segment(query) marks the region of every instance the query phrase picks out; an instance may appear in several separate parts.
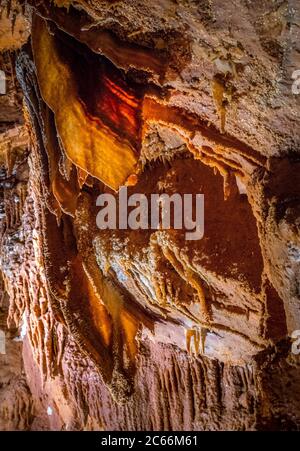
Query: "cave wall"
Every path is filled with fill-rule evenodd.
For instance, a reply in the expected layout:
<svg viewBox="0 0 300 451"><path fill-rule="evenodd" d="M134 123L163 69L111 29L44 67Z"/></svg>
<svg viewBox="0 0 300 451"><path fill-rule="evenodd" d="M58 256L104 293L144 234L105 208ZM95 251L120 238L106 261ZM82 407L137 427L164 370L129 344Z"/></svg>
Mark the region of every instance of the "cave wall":
<svg viewBox="0 0 300 451"><path fill-rule="evenodd" d="M0 327L6 334L6 354L0 356L0 429L61 430L222 430L299 429L300 420L300 390L299 357L291 352L291 334L300 327L299 270L299 99L292 91L292 73L299 65L299 7L296 1L279 2L217 1L157 1L150 5L143 1L48 1L2 2L1 25L1 65L7 77L7 93L0 98L1 216L1 251L2 293ZM183 230L99 230L96 226L96 197L101 193L113 194L119 207L118 189L125 185L130 193L205 194L205 235L200 241L186 241Z"/></svg>

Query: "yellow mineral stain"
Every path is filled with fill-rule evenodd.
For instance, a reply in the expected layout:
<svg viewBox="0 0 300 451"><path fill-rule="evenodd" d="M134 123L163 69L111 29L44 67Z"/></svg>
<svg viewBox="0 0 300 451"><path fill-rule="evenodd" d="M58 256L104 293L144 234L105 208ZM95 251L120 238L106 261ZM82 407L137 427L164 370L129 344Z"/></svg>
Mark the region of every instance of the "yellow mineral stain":
<svg viewBox="0 0 300 451"><path fill-rule="evenodd" d="M78 182L80 189L82 188L86 181L88 176L88 173L82 169L78 167L77 168L77 172Z"/></svg>
<svg viewBox="0 0 300 451"><path fill-rule="evenodd" d="M77 86L70 69L59 53L56 46L55 37L48 32L45 21L35 15L33 19L32 36L33 52L42 97L54 113L57 130L65 152L70 160L77 166L115 190L126 181L129 175L134 173L137 161L137 155L131 143L115 133L97 117L94 117L87 113L85 106L78 96Z"/></svg>
<svg viewBox="0 0 300 451"><path fill-rule="evenodd" d="M58 7L62 7L67 8L68 11L69 9L69 8L72 4L73 3L72 0L53 0L54 5Z"/></svg>
<svg viewBox="0 0 300 451"><path fill-rule="evenodd" d="M116 330L121 334L123 343L126 347L128 351L130 359L134 360L137 350L136 336L141 323L140 315L130 311L123 298L116 287L103 275L97 266L95 266L90 262L88 266L84 264L84 270L88 275L86 276L89 281L89 289L91 293L90 298L97 306L100 298L108 314L111 322L111 328ZM113 332L110 332L110 337L113 338ZM93 301L98 299L98 303Z"/></svg>
<svg viewBox="0 0 300 451"><path fill-rule="evenodd" d="M107 347L111 343L112 331L112 327L111 320L108 314L107 310L104 305L99 302L99 298L97 297L93 288L90 282L88 282L88 292L89 302L91 310L94 323L97 329L101 334Z"/></svg>
<svg viewBox="0 0 300 451"><path fill-rule="evenodd" d="M192 271L188 269L186 272L187 275L187 279L190 284L197 292L201 308L201 312L204 313L205 317L209 317L207 309L205 296L203 288L199 280L196 279L196 275Z"/></svg>
<svg viewBox="0 0 300 451"><path fill-rule="evenodd" d="M120 318L122 326L123 333L129 354L129 355L132 361L134 359L137 352L137 346L136 337L139 327L139 321L131 314L125 310L124 309L121 313Z"/></svg>
<svg viewBox="0 0 300 451"><path fill-rule="evenodd" d="M205 346L206 338L208 330L204 327L201 327L200 332L200 339L201 351L203 355L205 352Z"/></svg>
<svg viewBox="0 0 300 451"><path fill-rule="evenodd" d="M187 351L191 354L193 354L198 355L200 351L204 356L205 350L205 342L207 333L207 329L204 327L199 326L199 328L194 327L196 328L188 329L186 331L186 345Z"/></svg>
<svg viewBox="0 0 300 451"><path fill-rule="evenodd" d="M190 354L195 353L193 354L198 355L199 351L200 339L200 335L198 330L194 329L189 329L187 330L186 331L186 344L187 350Z"/></svg>
<svg viewBox="0 0 300 451"><path fill-rule="evenodd" d="M79 190L77 186L75 181L71 183L65 180L59 173L59 171L57 171L52 181L52 191L56 199L59 203L63 211L67 214L74 215L77 205L77 199L79 194Z"/></svg>
<svg viewBox="0 0 300 451"><path fill-rule="evenodd" d="M59 169L58 161L61 157L61 153L57 143L56 139L53 135L53 131L51 128L51 120L50 111L48 108L44 115L44 122L45 130L47 135L46 150L48 158L49 170L49 176L52 192L62 211L72 216L74 215L77 205L77 199L80 193L80 189L75 171L75 167L69 159L64 158L64 175L62 175Z"/></svg>
<svg viewBox="0 0 300 451"><path fill-rule="evenodd" d="M225 89L224 85L221 81L216 78L215 77L212 81L212 90L213 98L215 102L220 119L221 124L220 125L221 132L224 132L225 128L226 109L224 105L224 95Z"/></svg>
<svg viewBox="0 0 300 451"><path fill-rule="evenodd" d="M76 290L88 301L89 309L91 313L91 317L96 330L97 330L103 340L104 345L108 347L111 343L113 326L111 317L106 307L102 301L98 294L95 290L90 280L87 276L84 270L81 258L78 256L72 261L73 278L78 287Z"/></svg>
<svg viewBox="0 0 300 451"><path fill-rule="evenodd" d="M126 186L135 186L137 184L138 180L138 176L135 174L131 174L128 178L125 183Z"/></svg>

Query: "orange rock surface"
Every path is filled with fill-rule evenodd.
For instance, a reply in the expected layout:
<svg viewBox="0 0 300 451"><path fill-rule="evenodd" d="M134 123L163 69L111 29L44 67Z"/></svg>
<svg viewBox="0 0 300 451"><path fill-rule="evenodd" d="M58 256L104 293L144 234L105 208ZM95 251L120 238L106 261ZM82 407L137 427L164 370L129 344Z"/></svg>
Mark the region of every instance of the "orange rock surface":
<svg viewBox="0 0 300 451"><path fill-rule="evenodd" d="M115 2L113 10L109 1L52 2L29 0L24 8L13 3L6 20L29 24L31 37L16 54L1 53L9 89L0 104L0 259L2 299L0 305L0 327L7 338L8 357L0 355L0 429L35 430L295 430L300 428L300 396L299 357L292 353L291 334L300 327L299 270L299 101L286 89L289 67L297 66L298 42L290 41L285 9L265 4L258 7L230 2L158 2L150 9L146 2ZM126 184L129 194L144 193L149 200L152 193L205 194L205 233L200 241L185 241L185 230L170 229L124 230L99 230L96 225L98 194L111 193L119 206L119 187ZM16 48L6 36L9 47Z"/></svg>

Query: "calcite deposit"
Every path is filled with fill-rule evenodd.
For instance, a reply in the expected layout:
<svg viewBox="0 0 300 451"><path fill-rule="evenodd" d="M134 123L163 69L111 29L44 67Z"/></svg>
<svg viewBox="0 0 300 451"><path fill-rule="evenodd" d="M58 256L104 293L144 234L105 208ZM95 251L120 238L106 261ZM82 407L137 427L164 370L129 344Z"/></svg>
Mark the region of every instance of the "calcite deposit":
<svg viewBox="0 0 300 451"><path fill-rule="evenodd" d="M6 78L6 92L0 98L0 257L1 279L0 328L5 337L5 353L0 354L0 430L298 430L300 426L300 361L294 341L300 333L300 132L300 98L292 87L300 62L299 30L300 8L296 0L283 1L159 0L152 2L141 0L1 1L0 63ZM99 229L96 224L98 195L111 194L120 208L120 187L127 187L128 196L141 193L149 199L152 194L204 194L204 238L187 241L184 229L146 227L142 229Z"/></svg>

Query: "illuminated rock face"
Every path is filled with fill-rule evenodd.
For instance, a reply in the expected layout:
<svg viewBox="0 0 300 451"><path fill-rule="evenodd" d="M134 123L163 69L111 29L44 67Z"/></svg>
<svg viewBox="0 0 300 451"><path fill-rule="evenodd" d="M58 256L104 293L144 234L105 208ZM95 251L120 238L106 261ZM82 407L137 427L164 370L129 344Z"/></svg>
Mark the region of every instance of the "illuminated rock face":
<svg viewBox="0 0 300 451"><path fill-rule="evenodd" d="M300 395L299 358L291 353L290 333L300 328L299 271L299 136L296 130L300 115L296 98L275 78L296 63L296 42L287 41L287 11L266 6L257 11L241 6L238 19L227 5L207 1L200 7L197 2L158 3L152 8L116 2L113 14L107 2L81 2L81 9L30 1L25 12L31 23L31 41L17 54L16 71L24 96L26 129L16 117L1 137L1 264L8 328L23 340L23 362L12 358L13 375L3 376L5 383L0 392L2 429L144 429L148 430L295 429L300 425ZM118 189L126 183L129 194L205 194L205 233L200 241L187 241L183 230L98 230L96 199L100 193L113 193L118 203ZM10 379L15 383L18 402L15 411L11 404ZM286 44L290 52L281 55ZM225 21L227 12L233 23Z"/></svg>

